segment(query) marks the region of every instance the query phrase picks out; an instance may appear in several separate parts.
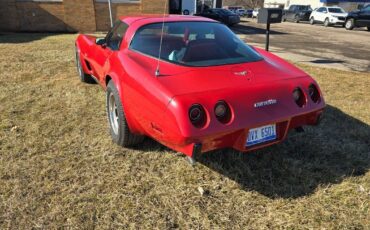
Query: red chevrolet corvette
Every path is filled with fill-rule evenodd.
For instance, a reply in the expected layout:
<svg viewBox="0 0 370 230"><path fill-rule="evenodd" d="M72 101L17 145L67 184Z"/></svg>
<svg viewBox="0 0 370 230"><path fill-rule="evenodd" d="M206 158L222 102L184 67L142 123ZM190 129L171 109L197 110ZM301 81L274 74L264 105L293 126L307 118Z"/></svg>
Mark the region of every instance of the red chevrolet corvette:
<svg viewBox="0 0 370 230"><path fill-rule="evenodd" d="M320 120L325 104L322 94L317 83L308 75L291 64L268 52L248 45L239 39L227 26L207 18L188 16L169 16L162 17L146 16L121 18L103 39L81 34L76 40L76 53L77 65L80 77L83 82L97 81L106 92L106 102L111 135L115 143L122 146L136 145L142 141L144 136L148 136L173 149L182 152L191 158L201 153L216 149L231 147L241 151L248 151L274 144L283 141L290 129L300 129L305 125L316 125Z"/></svg>

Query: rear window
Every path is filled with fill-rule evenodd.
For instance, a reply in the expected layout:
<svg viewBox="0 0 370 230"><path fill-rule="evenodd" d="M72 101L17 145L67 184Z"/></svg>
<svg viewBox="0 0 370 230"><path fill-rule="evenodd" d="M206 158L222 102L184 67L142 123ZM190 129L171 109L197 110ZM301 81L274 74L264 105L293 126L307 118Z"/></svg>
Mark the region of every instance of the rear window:
<svg viewBox="0 0 370 230"><path fill-rule="evenodd" d="M164 23L162 48L160 52L160 44L162 28L162 23L149 24L142 27L135 34L130 45L130 49L140 52L153 57L158 58L160 53L161 59L172 63L181 65L202 67L203 66L210 66L231 64L260 61L263 58L252 48L239 39L228 27L219 23L207 22L171 22Z"/></svg>

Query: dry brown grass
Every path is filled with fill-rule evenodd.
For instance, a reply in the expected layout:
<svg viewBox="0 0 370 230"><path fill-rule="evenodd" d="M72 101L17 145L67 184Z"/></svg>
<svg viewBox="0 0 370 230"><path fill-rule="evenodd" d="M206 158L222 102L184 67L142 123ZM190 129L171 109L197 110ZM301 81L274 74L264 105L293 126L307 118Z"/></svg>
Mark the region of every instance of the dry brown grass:
<svg viewBox="0 0 370 230"><path fill-rule="evenodd" d="M149 140L137 149L123 149L113 144L108 133L104 101L104 93L97 85L87 85L79 82L74 65L74 35L19 34L0 36L0 228L55 228L59 227L108 229L113 228L158 228L207 229L211 228L244 229L292 228L307 229L323 228L332 229L370 229L370 177L370 92L370 73L349 72L306 66L300 66L314 76L324 91L328 105L323 122L319 127L307 128L305 133L291 133L288 140L281 144L247 154L242 154L232 150L223 150L206 154L200 164L193 168L185 161L183 156ZM199 186L206 192L202 196L198 190Z"/></svg>

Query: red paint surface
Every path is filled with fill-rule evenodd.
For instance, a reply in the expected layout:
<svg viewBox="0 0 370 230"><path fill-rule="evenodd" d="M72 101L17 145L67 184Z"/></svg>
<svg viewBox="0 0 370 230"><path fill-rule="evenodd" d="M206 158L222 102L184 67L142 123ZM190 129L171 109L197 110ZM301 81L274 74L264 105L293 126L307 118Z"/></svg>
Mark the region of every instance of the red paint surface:
<svg viewBox="0 0 370 230"><path fill-rule="evenodd" d="M289 63L270 53L260 49L255 48L264 58L264 60L251 63L229 65L210 67L191 67L181 66L162 61L160 63L160 71L163 76L155 77L157 63L156 59L128 49L128 45L137 29L146 24L163 21L162 17L127 17L120 19L130 26L118 51L112 51L108 48L103 48L95 44L95 37L84 35L78 37L76 43L85 72L94 75L105 90L108 76L113 80L120 94L121 100L125 109L126 117L132 132L146 135L175 150L191 156L194 143L202 143L202 152L228 147L234 148L241 151L248 151L280 142L286 137L288 131L296 127L307 125L315 125L325 106L323 97L319 103L315 103L308 97L308 86L313 82L322 94L316 82L307 74ZM277 124L278 140L248 148L245 146L249 129L273 123ZM207 115L207 124L200 129L193 126L188 117L188 109L194 103L200 104L205 108ZM220 100L224 100L230 105L232 112L232 120L227 124L222 124L216 118L213 111L215 104ZM307 102L305 106L301 108L297 106L292 97L292 92L296 87L300 87L306 96ZM164 21L213 21L205 18L186 16L167 16ZM255 108L254 103L263 101L276 98L278 104ZM92 67L89 71L84 61L88 61ZM234 73L247 71L245 77Z"/></svg>

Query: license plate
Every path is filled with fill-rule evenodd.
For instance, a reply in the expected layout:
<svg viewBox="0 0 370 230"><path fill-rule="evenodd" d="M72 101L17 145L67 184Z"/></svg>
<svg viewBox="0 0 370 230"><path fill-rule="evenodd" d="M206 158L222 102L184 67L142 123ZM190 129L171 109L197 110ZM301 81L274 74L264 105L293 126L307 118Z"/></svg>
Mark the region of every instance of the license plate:
<svg viewBox="0 0 370 230"><path fill-rule="evenodd" d="M277 136L276 135L276 125L274 124L270 125L268 125L252 129L249 130L248 138L246 144L246 146L250 146L266 142L273 140L275 140Z"/></svg>

